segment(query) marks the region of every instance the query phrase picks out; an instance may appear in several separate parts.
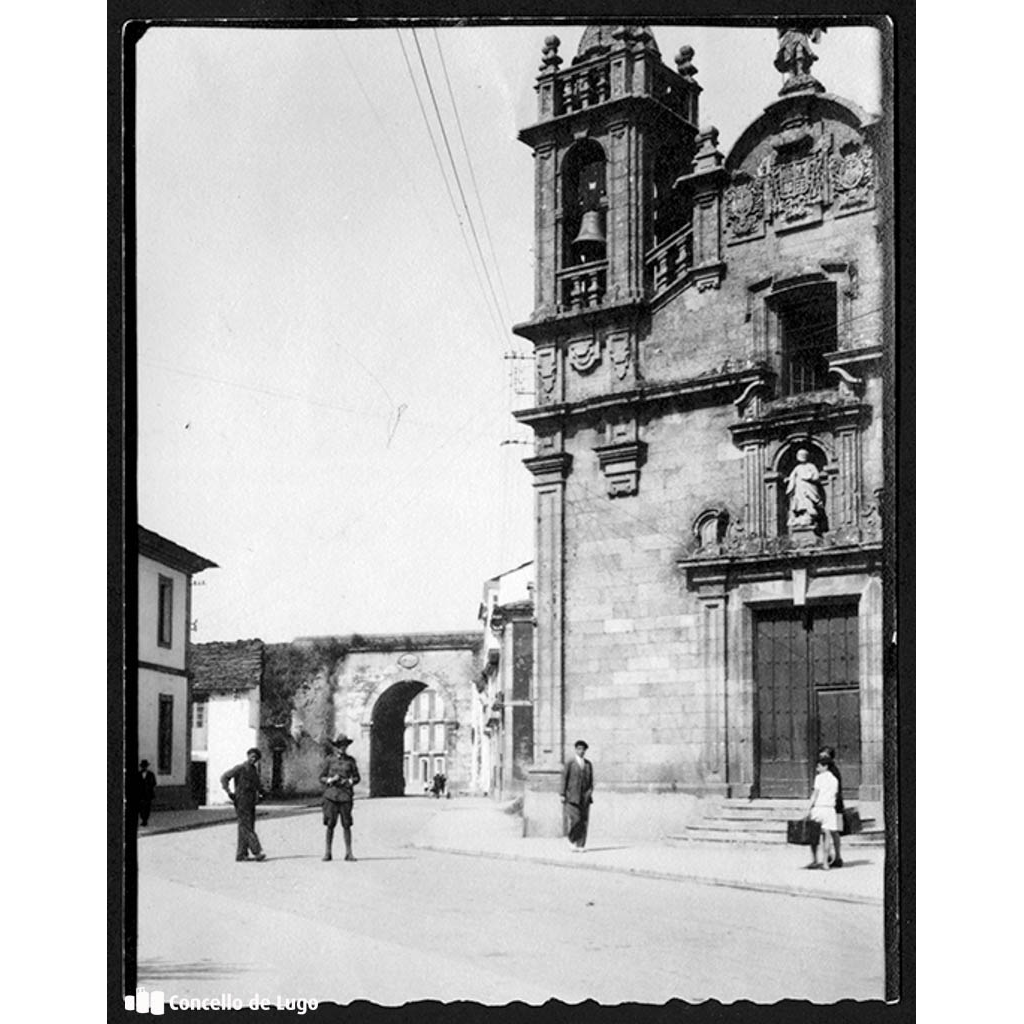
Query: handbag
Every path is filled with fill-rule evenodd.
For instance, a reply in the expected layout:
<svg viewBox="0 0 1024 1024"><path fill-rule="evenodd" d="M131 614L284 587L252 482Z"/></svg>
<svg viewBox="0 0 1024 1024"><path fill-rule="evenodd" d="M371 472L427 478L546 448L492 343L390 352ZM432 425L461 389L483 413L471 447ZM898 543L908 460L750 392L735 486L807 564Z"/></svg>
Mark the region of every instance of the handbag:
<svg viewBox="0 0 1024 1024"><path fill-rule="evenodd" d="M854 808L845 808L842 813L842 828L841 835L847 835L856 834L862 831L862 822L858 810Z"/></svg>
<svg viewBox="0 0 1024 1024"><path fill-rule="evenodd" d="M787 843L797 845L815 845L819 842L821 835L821 826L819 822L806 818L790 820L787 824Z"/></svg>

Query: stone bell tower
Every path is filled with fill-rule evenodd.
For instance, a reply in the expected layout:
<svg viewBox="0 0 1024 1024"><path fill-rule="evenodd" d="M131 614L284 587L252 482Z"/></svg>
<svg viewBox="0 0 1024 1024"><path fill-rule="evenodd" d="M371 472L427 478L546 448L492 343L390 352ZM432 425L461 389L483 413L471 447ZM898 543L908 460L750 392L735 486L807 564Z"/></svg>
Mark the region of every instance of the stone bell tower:
<svg viewBox="0 0 1024 1024"><path fill-rule="evenodd" d="M539 415L526 418L535 433L535 455L525 461L535 480L537 525L537 658L535 676L534 788L551 791L568 745L564 730L563 692L564 520L565 483L574 458L566 449L565 422L558 411L566 405L637 387L638 341L647 329L650 298L693 262L690 206L674 190L675 182L693 163L698 132L698 87L689 46L679 51L674 72L663 63L654 35L643 25L587 26L573 61L564 67L557 36L546 38L537 84L538 121L518 135L533 150L535 161L535 308L531 318L513 329L535 345ZM598 451L611 494L633 494L645 446L638 438L636 417L627 409L605 418L606 443Z"/></svg>
<svg viewBox="0 0 1024 1024"><path fill-rule="evenodd" d="M568 327L568 320L601 308L607 313L614 309L628 322L631 310L647 294L645 256L650 239L663 240L682 224L669 198L674 180L690 162L697 130L699 86L695 83L690 48L680 50L675 73L663 64L654 36L643 26L588 26L570 66L563 69L557 36L546 39L537 85L538 122L520 132L519 138L533 149L535 160L536 258L535 311L529 322L516 331L536 341L551 339Z"/></svg>

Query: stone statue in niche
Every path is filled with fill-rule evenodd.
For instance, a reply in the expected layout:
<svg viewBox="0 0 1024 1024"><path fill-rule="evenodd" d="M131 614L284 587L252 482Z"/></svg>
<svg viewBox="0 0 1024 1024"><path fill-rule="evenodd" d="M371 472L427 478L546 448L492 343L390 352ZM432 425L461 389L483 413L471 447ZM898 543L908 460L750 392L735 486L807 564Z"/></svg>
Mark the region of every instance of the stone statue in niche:
<svg viewBox="0 0 1024 1024"><path fill-rule="evenodd" d="M810 461L808 450L801 448L796 455L797 463L787 479L786 486L786 493L789 500L789 524L791 528L820 530L824 523L824 493L820 472L815 464Z"/></svg>

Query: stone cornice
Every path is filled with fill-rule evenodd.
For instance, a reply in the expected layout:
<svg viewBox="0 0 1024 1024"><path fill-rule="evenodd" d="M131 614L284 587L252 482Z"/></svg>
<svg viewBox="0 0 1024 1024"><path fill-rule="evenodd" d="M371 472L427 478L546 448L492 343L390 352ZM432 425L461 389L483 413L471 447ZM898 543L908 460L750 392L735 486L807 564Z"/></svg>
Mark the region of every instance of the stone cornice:
<svg viewBox="0 0 1024 1024"><path fill-rule="evenodd" d="M816 547L707 557L692 556L678 558L675 565L685 573L688 586L692 589L729 587L745 583L789 578L793 569L806 568L817 578L847 573L878 571L882 561L882 547L881 540L848 545L834 545L823 543Z"/></svg>
<svg viewBox="0 0 1024 1024"><path fill-rule="evenodd" d="M537 479L538 484L545 482L545 478L549 480L564 480L570 472L572 463L572 455L564 452L556 452L529 457L523 460L524 465Z"/></svg>
<svg viewBox="0 0 1024 1024"><path fill-rule="evenodd" d="M878 344L850 349L845 349L833 352L826 353L825 357L830 367L841 367L846 368L854 365L871 364L881 359L883 355L883 346Z"/></svg>
<svg viewBox="0 0 1024 1024"><path fill-rule="evenodd" d="M728 426L735 443L740 444L747 440L758 440L769 434L773 435L806 428L813 424L826 425L833 429L860 424L870 415L872 406L854 401L831 403L820 401L812 401L802 404L783 405L773 408L770 403L761 416Z"/></svg>
<svg viewBox="0 0 1024 1024"><path fill-rule="evenodd" d="M626 406L634 408L657 402L670 402L703 397L723 390L730 395L765 376L765 371L761 366L738 371L714 374L665 383L655 384L644 383L635 388L588 398L573 402L565 402L518 411L513 415L520 422L534 426L553 420L578 418Z"/></svg>
<svg viewBox="0 0 1024 1024"><path fill-rule="evenodd" d="M566 113L547 120L537 122L520 130L517 138L526 145L536 148L561 132L571 133L572 122L582 119L593 120L596 114L607 120L614 120L616 116L625 118L634 117L639 113L651 117L663 117L677 123L679 128L692 135L697 133L696 127L651 95L628 95L609 99L604 102ZM560 75L568 75L563 70Z"/></svg>
<svg viewBox="0 0 1024 1024"><path fill-rule="evenodd" d="M295 638L294 645L303 646L326 641L333 643L344 649L344 653L391 652L411 652L429 650L442 650L477 649L483 642L483 632L424 632L420 633L386 634L351 634Z"/></svg>
<svg viewBox="0 0 1024 1024"><path fill-rule="evenodd" d="M531 340L534 344L553 343L559 336L570 333L582 325L599 326L607 322L621 322L624 318L632 320L640 316L647 308L647 301L642 296L624 301L607 303L600 306L579 310L545 314L539 317L514 325L512 329L513 333Z"/></svg>

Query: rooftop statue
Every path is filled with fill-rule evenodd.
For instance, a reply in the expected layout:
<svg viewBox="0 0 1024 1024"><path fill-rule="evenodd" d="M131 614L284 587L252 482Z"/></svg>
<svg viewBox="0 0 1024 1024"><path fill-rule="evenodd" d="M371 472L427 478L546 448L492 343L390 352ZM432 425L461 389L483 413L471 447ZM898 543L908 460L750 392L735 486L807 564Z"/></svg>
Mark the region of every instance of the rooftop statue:
<svg viewBox="0 0 1024 1024"><path fill-rule="evenodd" d="M802 90L824 91L824 87L810 74L810 68L818 58L811 48L810 43L819 43L821 34L828 30L822 26L793 24L778 29L779 47L773 64L777 70L787 75L786 81L780 91L780 95Z"/></svg>

